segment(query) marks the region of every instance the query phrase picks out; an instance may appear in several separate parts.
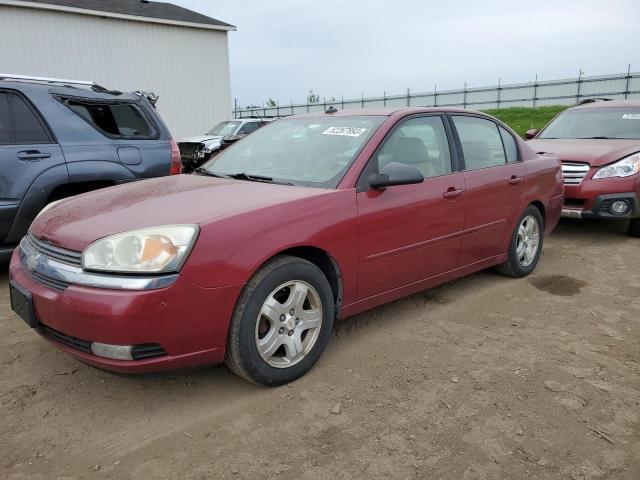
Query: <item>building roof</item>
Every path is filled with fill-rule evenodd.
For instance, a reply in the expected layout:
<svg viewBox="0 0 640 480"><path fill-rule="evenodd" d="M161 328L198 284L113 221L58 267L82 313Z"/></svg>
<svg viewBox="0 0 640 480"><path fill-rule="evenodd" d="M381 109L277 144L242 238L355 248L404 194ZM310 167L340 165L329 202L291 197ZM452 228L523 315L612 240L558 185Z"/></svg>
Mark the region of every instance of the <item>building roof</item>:
<svg viewBox="0 0 640 480"><path fill-rule="evenodd" d="M10 0L6 1L0 1L0 5L9 5L63 11L75 13L121 18L132 20L145 21L220 30L235 30L234 26L216 19L170 3L158 2L143 0Z"/></svg>

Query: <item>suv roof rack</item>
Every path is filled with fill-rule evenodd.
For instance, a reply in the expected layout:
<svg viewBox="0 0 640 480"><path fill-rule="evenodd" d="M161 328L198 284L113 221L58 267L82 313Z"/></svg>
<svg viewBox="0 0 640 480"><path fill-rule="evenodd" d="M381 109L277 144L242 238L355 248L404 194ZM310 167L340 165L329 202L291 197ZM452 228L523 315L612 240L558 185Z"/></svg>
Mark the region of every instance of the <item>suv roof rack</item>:
<svg viewBox="0 0 640 480"><path fill-rule="evenodd" d="M95 83L91 81L77 80L61 79L45 77L32 76L24 75L8 74L0 73L0 80L12 80L29 82L42 83L64 84L67 85L80 85L92 87Z"/></svg>
<svg viewBox="0 0 640 480"><path fill-rule="evenodd" d="M92 81L63 79L54 78L23 75L9 74L0 73L0 80L15 81L31 83L36 83L65 86L71 86L75 87L80 86L89 88L94 91L100 93L105 93L115 95L119 95L123 92L108 89L99 85Z"/></svg>
<svg viewBox="0 0 640 480"><path fill-rule="evenodd" d="M590 98L584 99L577 103L577 105L579 105L593 103L600 101L607 102L605 101L610 101L614 100L610 98L597 97L593 97L595 98Z"/></svg>

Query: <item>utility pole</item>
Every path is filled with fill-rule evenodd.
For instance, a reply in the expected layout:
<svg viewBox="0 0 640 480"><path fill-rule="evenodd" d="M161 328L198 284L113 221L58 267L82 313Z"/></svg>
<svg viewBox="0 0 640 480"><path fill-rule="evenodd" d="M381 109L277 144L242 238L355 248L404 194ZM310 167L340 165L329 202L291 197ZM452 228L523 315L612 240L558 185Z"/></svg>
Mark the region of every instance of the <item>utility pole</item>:
<svg viewBox="0 0 640 480"><path fill-rule="evenodd" d="M631 70L631 66L632 65L628 64L628 68L626 78L625 94L624 98L627 99L628 99L629 92L629 88L631 76L630 72Z"/></svg>
<svg viewBox="0 0 640 480"><path fill-rule="evenodd" d="M581 68L579 71L579 75L577 83L577 89L576 100L576 104L579 103L580 94L581 90L582 76L584 73Z"/></svg>
<svg viewBox="0 0 640 480"><path fill-rule="evenodd" d="M466 109L467 107L467 81L464 82L463 102L463 108Z"/></svg>

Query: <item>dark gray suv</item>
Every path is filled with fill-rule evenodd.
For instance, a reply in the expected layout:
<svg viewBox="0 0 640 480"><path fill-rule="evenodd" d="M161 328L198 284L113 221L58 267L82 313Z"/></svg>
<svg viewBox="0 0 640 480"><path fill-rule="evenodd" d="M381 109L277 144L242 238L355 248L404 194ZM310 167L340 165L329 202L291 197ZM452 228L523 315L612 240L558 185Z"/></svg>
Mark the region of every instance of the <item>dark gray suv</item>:
<svg viewBox="0 0 640 480"><path fill-rule="evenodd" d="M181 166L178 148L154 107L143 95L110 91L92 83L5 75L0 73L0 260L7 257L28 229L31 222L45 205L62 198L96 189L146 178L180 173Z"/></svg>

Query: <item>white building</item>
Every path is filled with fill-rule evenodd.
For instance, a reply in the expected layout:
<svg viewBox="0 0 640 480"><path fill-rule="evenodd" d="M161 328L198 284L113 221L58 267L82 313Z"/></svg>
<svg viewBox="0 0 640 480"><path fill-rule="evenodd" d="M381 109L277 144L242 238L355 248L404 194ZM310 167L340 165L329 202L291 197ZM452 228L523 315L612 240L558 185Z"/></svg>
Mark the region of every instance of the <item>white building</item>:
<svg viewBox="0 0 640 480"><path fill-rule="evenodd" d="M157 107L175 138L203 133L219 121L232 115L227 32L235 30L234 26L172 4L139 0L60 0L42 1L0 0L0 73L6 73L93 81L109 89L153 92L159 96Z"/></svg>

